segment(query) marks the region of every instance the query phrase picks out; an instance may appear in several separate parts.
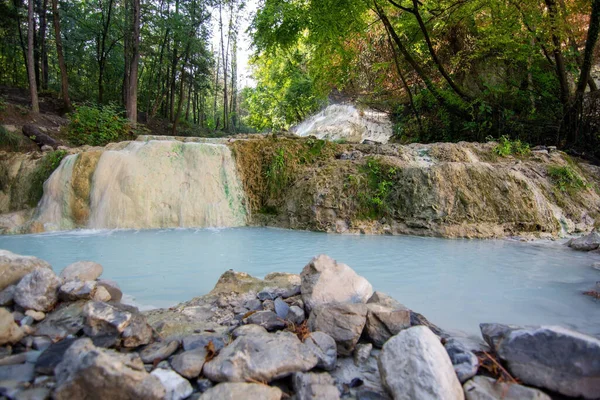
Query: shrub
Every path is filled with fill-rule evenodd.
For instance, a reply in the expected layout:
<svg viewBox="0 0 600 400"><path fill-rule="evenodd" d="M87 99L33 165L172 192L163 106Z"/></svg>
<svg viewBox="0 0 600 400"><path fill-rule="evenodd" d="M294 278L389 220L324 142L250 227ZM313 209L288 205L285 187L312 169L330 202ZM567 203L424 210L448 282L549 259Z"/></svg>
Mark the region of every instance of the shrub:
<svg viewBox="0 0 600 400"><path fill-rule="evenodd" d="M374 219L382 217L389 214L391 207L389 198L393 188L396 177L397 171L395 167L383 164L375 158L369 157L359 170L360 174L356 175L352 174L348 176L344 186L346 187L357 200L358 214L358 218Z"/></svg>
<svg viewBox="0 0 600 400"><path fill-rule="evenodd" d="M129 121L121 115L114 105L100 106L102 107L88 106L78 106L74 112L70 115L70 123L68 129L68 139L75 145L87 145L102 146L114 142L131 139Z"/></svg>
<svg viewBox="0 0 600 400"><path fill-rule="evenodd" d="M36 206L42 197L43 193L43 184L58 167L63 159L68 153L64 150L58 150L47 153L42 159L40 163L32 174L30 188L28 198L28 204L33 207Z"/></svg>
<svg viewBox="0 0 600 400"><path fill-rule="evenodd" d="M565 192L574 192L588 187L588 185L580 175L571 167L567 165L568 166L550 166L548 169L548 173L554 183L560 191Z"/></svg>
<svg viewBox="0 0 600 400"><path fill-rule="evenodd" d="M17 150L19 146L22 142L23 138L20 134L8 131L4 126L0 125L0 146L5 146L13 148L15 150Z"/></svg>
<svg viewBox="0 0 600 400"><path fill-rule="evenodd" d="M529 144L525 143L518 139L513 141L511 141L509 137L503 134L498 140L498 144L495 146L493 151L498 155L504 157L515 154L521 156L525 156L530 154L530 149Z"/></svg>

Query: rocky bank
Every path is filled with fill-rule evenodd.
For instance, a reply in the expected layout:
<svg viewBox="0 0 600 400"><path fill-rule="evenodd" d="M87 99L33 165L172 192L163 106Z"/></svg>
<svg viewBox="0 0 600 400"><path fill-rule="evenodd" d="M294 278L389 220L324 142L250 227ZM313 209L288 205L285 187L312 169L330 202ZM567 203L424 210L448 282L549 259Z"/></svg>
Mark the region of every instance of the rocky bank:
<svg viewBox="0 0 600 400"><path fill-rule="evenodd" d="M120 303L121 293L116 283L101 279L102 265L84 260L66 267L58 276L46 261L0 250L0 396L11 399L284 399L503 399L600 398L600 340L556 326L524 327L485 323L480 326L485 343L468 342L452 336L387 295L374 290L370 283L351 269L323 254L312 259L298 275L273 273L261 280L233 270L223 273L212 292L171 308L140 313L136 308Z"/></svg>
<svg viewBox="0 0 600 400"><path fill-rule="evenodd" d="M156 136L140 136L137 141L146 143L167 141L171 145L141 168L124 169L117 185L112 185L109 191L122 191L117 199L122 213L101 226L105 228L157 228L203 226L201 221L179 218L192 208L189 196L176 197L170 194L186 193L200 184L220 179L219 168L214 166L215 179L194 181L208 160L182 150L182 143L205 143L228 146L233 154L245 196L245 211L235 204L235 214L245 218L235 218L236 224L260 225L341 233L408 234L432 236L482 238L514 236L535 236L550 237L590 231L599 225L600 217L600 170L551 147L534 148L529 155L501 157L494 152L495 143L448 143L400 145L392 144L345 144L310 138L267 137L256 135L243 138L218 140ZM128 154L131 142L124 142L101 148L86 147L68 150L69 154L77 154L61 172L61 179L55 179L56 186L45 191L52 192L53 218L50 224L28 201L32 177L42 157L39 153L0 153L0 214L0 233L27 233L58 229L95 228L99 224L95 214L101 206L94 201L94 188L106 180L98 167L104 157L123 158ZM146 179L157 174L165 177L160 182L177 182L177 187L154 201L142 195L149 190L132 190ZM231 185L223 182L219 196L232 204ZM135 212L146 209L147 220L139 227L131 221L142 221ZM170 167L179 174L175 180L167 174ZM570 187L568 179L575 179L578 187ZM180 159L186 160L182 167Z"/></svg>

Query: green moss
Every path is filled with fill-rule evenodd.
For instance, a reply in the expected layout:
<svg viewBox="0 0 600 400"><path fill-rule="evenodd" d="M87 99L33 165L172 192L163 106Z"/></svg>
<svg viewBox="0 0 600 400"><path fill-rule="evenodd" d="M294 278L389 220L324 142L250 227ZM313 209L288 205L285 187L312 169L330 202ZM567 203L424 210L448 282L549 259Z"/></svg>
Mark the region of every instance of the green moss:
<svg viewBox="0 0 600 400"><path fill-rule="evenodd" d="M571 165L567 165L565 166L552 166L548 167L548 173L556 187L562 192L566 192L572 195L582 189L589 188L589 184L579 175Z"/></svg>
<svg viewBox="0 0 600 400"><path fill-rule="evenodd" d="M58 151L53 151L46 154L31 176L30 189L27 198L27 204L34 208L43 196L43 184L58 167L63 159L68 153L64 150L56 150Z"/></svg>
<svg viewBox="0 0 600 400"><path fill-rule="evenodd" d="M344 187L348 192L349 197L357 199L357 217L360 219L376 219L390 214L392 207L390 203L390 195L396 179L397 170L396 167L390 166L373 157L369 157L359 169L359 174L348 174Z"/></svg>

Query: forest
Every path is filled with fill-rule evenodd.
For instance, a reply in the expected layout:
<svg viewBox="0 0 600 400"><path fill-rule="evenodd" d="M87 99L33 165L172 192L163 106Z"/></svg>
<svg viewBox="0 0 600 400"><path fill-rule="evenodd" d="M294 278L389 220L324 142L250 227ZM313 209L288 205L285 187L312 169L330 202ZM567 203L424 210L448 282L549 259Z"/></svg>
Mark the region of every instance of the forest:
<svg viewBox="0 0 600 400"><path fill-rule="evenodd" d="M400 143L446 141L482 141L503 137L535 144L555 145L579 155L600 158L600 97L596 80L600 23L600 0L261 0L254 10L243 0L73 0L0 0L0 85L30 89L32 110L37 111L37 95L53 92L64 101L64 112L77 112L77 106L111 111L133 126L152 120L164 121L165 134L206 135L256 131L284 131L332 101L346 101L387 112L394 123L394 139ZM241 87L237 60L243 16L250 15L252 85Z"/></svg>

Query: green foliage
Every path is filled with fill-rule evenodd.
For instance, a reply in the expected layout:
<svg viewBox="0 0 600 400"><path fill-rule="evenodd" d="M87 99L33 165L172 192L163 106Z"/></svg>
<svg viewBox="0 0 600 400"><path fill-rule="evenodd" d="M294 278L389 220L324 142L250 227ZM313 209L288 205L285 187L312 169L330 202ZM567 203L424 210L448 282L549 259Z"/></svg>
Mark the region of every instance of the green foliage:
<svg viewBox="0 0 600 400"><path fill-rule="evenodd" d="M6 111L7 105L6 101L4 97L0 96L0 112Z"/></svg>
<svg viewBox="0 0 600 400"><path fill-rule="evenodd" d="M548 173L557 188L562 192L573 193L589 187L589 186L581 176L576 172L572 166L567 165L565 166L550 166L548 169Z"/></svg>
<svg viewBox="0 0 600 400"><path fill-rule="evenodd" d="M8 131L4 126L0 125L0 146L6 146L12 148L13 150L17 150L19 146L22 142L22 136L16 133Z"/></svg>
<svg viewBox="0 0 600 400"><path fill-rule="evenodd" d="M35 207L42 197L43 193L43 184L58 167L63 159L68 153L64 150L57 150L45 154L40 163L32 174L31 179L29 192L27 197L29 206Z"/></svg>
<svg viewBox="0 0 600 400"><path fill-rule="evenodd" d="M68 140L75 145L87 145L102 146L111 142L115 142L130 139L130 128L128 120L122 117L116 107L112 105L102 106L103 107L87 106L78 106L74 112L69 116L71 122L68 127Z"/></svg>
<svg viewBox="0 0 600 400"><path fill-rule="evenodd" d="M287 185L290 179L290 172L286 164L285 151L283 148L279 148L274 154L266 170L265 175L268 185L268 189L271 196L275 196L281 193L281 192Z"/></svg>
<svg viewBox="0 0 600 400"><path fill-rule="evenodd" d="M494 147L493 152L498 155L504 157L511 155L515 155L524 156L529 155L531 152L529 144L524 143L519 139L512 141L508 136L504 135L498 139L498 144Z"/></svg>
<svg viewBox="0 0 600 400"><path fill-rule="evenodd" d="M345 184L345 188L351 191L356 197L358 201L358 214L359 218L375 219L380 218L388 214L391 209L389 202L389 198L393 188L395 179L397 172L397 168L382 163L377 158L369 157L366 161L360 168L360 174L356 175L352 174L348 176Z"/></svg>

